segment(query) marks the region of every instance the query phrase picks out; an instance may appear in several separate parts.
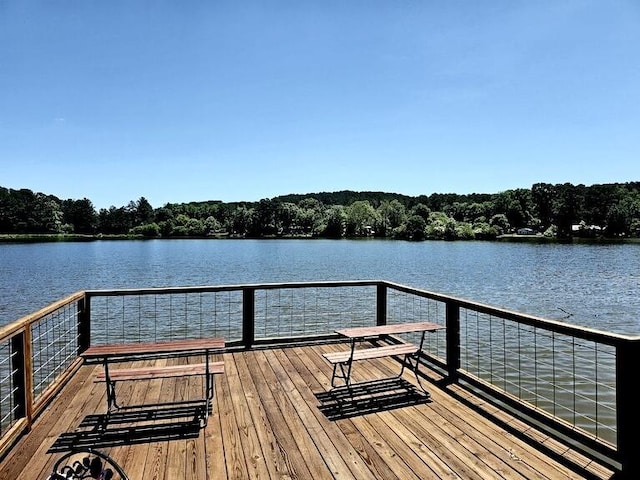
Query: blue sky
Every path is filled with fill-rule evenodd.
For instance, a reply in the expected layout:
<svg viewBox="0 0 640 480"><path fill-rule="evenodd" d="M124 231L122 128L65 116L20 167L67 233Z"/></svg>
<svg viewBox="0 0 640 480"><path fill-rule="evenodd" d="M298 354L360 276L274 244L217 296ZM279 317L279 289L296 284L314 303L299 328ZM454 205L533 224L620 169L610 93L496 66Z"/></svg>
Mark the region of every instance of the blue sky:
<svg viewBox="0 0 640 480"><path fill-rule="evenodd" d="M166 203L209 200L252 201L284 194L344 190L373 190L415 195L438 193L494 193L512 188L528 188L535 182L588 184L640 181L640 4L637 0L529 0L445 1L409 0L117 1L72 0L60 1L0 0L0 187L24 188L72 199L90 198L97 209L123 205L144 195L155 208Z"/></svg>

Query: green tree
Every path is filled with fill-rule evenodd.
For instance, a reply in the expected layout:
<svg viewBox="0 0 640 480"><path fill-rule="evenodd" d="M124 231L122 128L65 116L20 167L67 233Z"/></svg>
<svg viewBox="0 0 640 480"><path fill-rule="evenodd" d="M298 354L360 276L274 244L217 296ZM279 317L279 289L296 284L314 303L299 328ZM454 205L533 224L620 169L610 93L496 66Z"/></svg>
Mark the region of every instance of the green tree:
<svg viewBox="0 0 640 480"><path fill-rule="evenodd" d="M606 231L609 236L616 236L623 235L627 228L627 223L629 219L628 213L622 208L618 205L614 205L609 208L607 216L606 223Z"/></svg>
<svg viewBox="0 0 640 480"><path fill-rule="evenodd" d="M170 234L172 236L176 236L180 237L187 236L205 236L205 229L204 222L201 220L196 218L192 218L184 214L179 214L175 219L175 224Z"/></svg>
<svg viewBox="0 0 640 480"><path fill-rule="evenodd" d="M473 234L475 239L484 240L495 239L498 234L498 230L483 219L482 221L477 222L473 224Z"/></svg>
<svg viewBox="0 0 640 480"><path fill-rule="evenodd" d="M455 228L455 238L465 240L473 240L475 237L475 233L472 224L465 222L458 222Z"/></svg>
<svg viewBox="0 0 640 480"><path fill-rule="evenodd" d="M426 230L428 236L432 238L439 239L452 240L456 238L456 230L457 222L443 212L432 212L429 219Z"/></svg>
<svg viewBox="0 0 640 480"><path fill-rule="evenodd" d="M503 213L507 218L511 227L518 228L528 226L529 222L532 217L531 212L533 208L533 204L531 196L531 191L526 189L516 189L512 190L507 190L498 194L494 200L496 213Z"/></svg>
<svg viewBox="0 0 640 480"><path fill-rule="evenodd" d="M277 205L275 216L279 233L286 235L290 235L298 230L297 221L299 217L298 212L299 208L296 204L289 202L282 202Z"/></svg>
<svg viewBox="0 0 640 480"><path fill-rule="evenodd" d="M135 204L135 220L134 220L136 224L144 224L152 222L154 219L154 211L151 205L145 197L141 197Z"/></svg>
<svg viewBox="0 0 640 480"><path fill-rule="evenodd" d="M98 217L92 203L89 199L85 198L81 200L68 199L62 202L61 208L62 207L64 222L73 226L73 230L75 233L86 234L92 234L96 232L98 225Z"/></svg>
<svg viewBox="0 0 640 480"><path fill-rule="evenodd" d="M347 218L344 207L335 205L328 208L326 212L326 219L324 227L321 230L324 236L331 238L340 238L345 234Z"/></svg>
<svg viewBox="0 0 640 480"><path fill-rule="evenodd" d="M489 201L468 203L465 204L464 211L463 219L464 221L473 223L486 221L486 219L491 217L495 209L493 202Z"/></svg>
<svg viewBox="0 0 640 480"><path fill-rule="evenodd" d="M304 234L316 235L323 231L326 227L325 212L325 208L322 202L314 198L308 198L299 201L297 213L296 224Z"/></svg>
<svg viewBox="0 0 640 480"><path fill-rule="evenodd" d="M555 186L555 193L552 205L553 219L557 229L557 236L560 238L567 238L572 236L572 224L576 222L576 204L575 187L569 183Z"/></svg>
<svg viewBox="0 0 640 480"><path fill-rule="evenodd" d="M261 199L254 209L254 214L251 219L247 234L253 237L259 237L267 235L273 235L277 234L277 227L276 214L279 204L270 199Z"/></svg>
<svg viewBox="0 0 640 480"><path fill-rule="evenodd" d="M129 232L134 235L141 235L147 237L157 237L161 234L159 225L153 221L153 223L141 225L134 227Z"/></svg>
<svg viewBox="0 0 640 480"><path fill-rule="evenodd" d="M108 209L100 209L98 216L98 231L107 234L126 234L135 226L133 221L134 219L131 210L128 208L122 207L118 208L112 206Z"/></svg>
<svg viewBox="0 0 640 480"><path fill-rule="evenodd" d="M405 238L416 241L424 240L426 232L427 224L424 218L420 215L414 214L407 219L405 230Z"/></svg>
<svg viewBox="0 0 640 480"><path fill-rule="evenodd" d="M377 210L377 218L378 220L375 226L376 235L383 237L389 236L392 232L403 224L406 219L406 208L396 199L390 200L392 201L383 200Z"/></svg>
<svg viewBox="0 0 640 480"><path fill-rule="evenodd" d="M211 235L222 231L222 226L220 222L213 216L209 216L204 220L203 225L205 235Z"/></svg>
<svg viewBox="0 0 640 480"><path fill-rule="evenodd" d="M489 220L489 225L495 229L497 235L501 235L509 232L511 227L507 218L505 214L496 214Z"/></svg>
<svg viewBox="0 0 640 480"><path fill-rule="evenodd" d="M422 217L425 221L426 222L428 222L431 214L431 209L426 205L422 203L419 203L410 209L409 215L418 215Z"/></svg>
<svg viewBox="0 0 640 480"><path fill-rule="evenodd" d="M467 204L459 202L454 202L451 204L443 206L443 212L448 216L452 218L457 221L463 221L465 217L467 208Z"/></svg>
<svg viewBox="0 0 640 480"><path fill-rule="evenodd" d="M33 232L42 233L61 233L63 230L63 214L57 200L52 197L39 193L34 196L34 199L29 223Z"/></svg>
<svg viewBox="0 0 640 480"><path fill-rule="evenodd" d="M252 223L252 218L254 214L253 209L243 206L239 206L233 213L231 221L231 233L237 235L243 235L247 234Z"/></svg>
<svg viewBox="0 0 640 480"><path fill-rule="evenodd" d="M533 204L534 214L539 220L541 229L547 229L553 222L553 205L554 189L553 185L546 183L535 183L531 189L531 195Z"/></svg>
<svg viewBox="0 0 640 480"><path fill-rule="evenodd" d="M370 235L376 220L376 211L368 201L364 200L354 202L345 209L346 217L346 234L349 236L365 236Z"/></svg>

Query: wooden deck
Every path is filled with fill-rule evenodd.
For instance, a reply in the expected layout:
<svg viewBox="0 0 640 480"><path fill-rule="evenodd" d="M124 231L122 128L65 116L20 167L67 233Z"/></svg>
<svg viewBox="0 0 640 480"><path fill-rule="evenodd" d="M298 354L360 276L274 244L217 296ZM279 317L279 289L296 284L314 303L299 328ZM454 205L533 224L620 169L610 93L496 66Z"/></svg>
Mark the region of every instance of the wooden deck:
<svg viewBox="0 0 640 480"><path fill-rule="evenodd" d="M412 387L416 380L407 371L402 382L377 382L358 392L360 397L329 395L331 368L321 354L345 348L331 343L322 346L281 348L218 355L216 360L224 360L226 375L217 376L214 409L205 429L194 429L188 418L150 419L145 429L137 424L110 424L104 432L90 427L106 411L104 384L92 382L101 365L84 365L34 425L34 429L0 462L0 479L45 479L60 453L48 453L52 446L60 445L62 440L93 443L121 464L132 480L284 478L315 479L346 478L359 479L583 479L612 479L613 472L583 457L457 387L442 388L426 382L432 397L428 400ZM201 380L172 379L123 383L118 397L150 402L182 399L191 394L199 394ZM354 381L381 378L397 372L400 365L387 358L358 363L354 368ZM164 359L163 365L188 361L184 359ZM151 365L149 361L138 361L137 366ZM200 357L192 357L188 362L202 362Z"/></svg>

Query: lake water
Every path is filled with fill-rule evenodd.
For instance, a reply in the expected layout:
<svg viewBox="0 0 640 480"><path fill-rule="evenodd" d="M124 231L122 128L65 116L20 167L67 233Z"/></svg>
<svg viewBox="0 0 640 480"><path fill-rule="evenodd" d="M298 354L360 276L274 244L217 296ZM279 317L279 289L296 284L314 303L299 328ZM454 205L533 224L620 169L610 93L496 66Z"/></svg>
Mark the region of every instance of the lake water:
<svg viewBox="0 0 640 480"><path fill-rule="evenodd" d="M78 290L305 281L340 280L387 280L522 312L611 332L640 334L640 244L540 244L489 242L411 242L374 240L189 240L108 241L0 244L0 325L4 325Z"/></svg>

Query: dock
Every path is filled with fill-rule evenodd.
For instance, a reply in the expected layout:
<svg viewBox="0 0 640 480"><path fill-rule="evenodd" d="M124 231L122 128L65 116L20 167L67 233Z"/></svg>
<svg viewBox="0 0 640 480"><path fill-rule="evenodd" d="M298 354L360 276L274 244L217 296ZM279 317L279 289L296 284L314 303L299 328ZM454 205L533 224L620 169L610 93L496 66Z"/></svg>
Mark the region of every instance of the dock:
<svg viewBox="0 0 640 480"><path fill-rule="evenodd" d="M546 479L633 480L640 478L637 433L640 428L640 411L636 404L637 366L640 362L640 336L615 334L525 314L382 280L360 280L80 291L0 328L0 480L48 478L55 464L71 452L90 448L121 466L131 480L232 479ZM106 360L88 354L103 351L136 351L165 342L174 346L157 355L118 358L117 393L104 385ZM333 376L336 359L357 344L357 348L375 348L375 354L360 352L347 375ZM201 352L191 347L218 338L217 348ZM108 409L108 397L136 409ZM402 369L398 351L410 356L412 368ZM215 364L214 383L202 365ZM189 357L175 351L177 345L189 345ZM346 332L369 332L359 339L345 337ZM415 331L413 326L430 324L429 333Z"/></svg>

